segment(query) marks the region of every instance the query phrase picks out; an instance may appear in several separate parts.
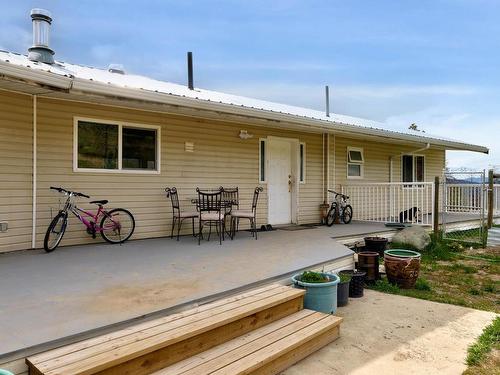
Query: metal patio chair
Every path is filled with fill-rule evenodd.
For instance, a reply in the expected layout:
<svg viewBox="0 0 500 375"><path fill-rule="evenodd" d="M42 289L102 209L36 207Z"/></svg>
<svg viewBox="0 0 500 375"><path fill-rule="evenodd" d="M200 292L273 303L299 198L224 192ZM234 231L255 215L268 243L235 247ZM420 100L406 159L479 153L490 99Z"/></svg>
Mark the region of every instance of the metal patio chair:
<svg viewBox="0 0 500 375"><path fill-rule="evenodd" d="M219 237L220 245L224 237L224 223L225 215L222 201L222 197L224 189L221 186L217 192L203 190L196 188L198 194L198 198L197 202L199 214L199 223L198 244L200 244L202 235L203 227L205 223L208 223L210 228L207 240L210 239L212 224L215 224Z"/></svg>
<svg viewBox="0 0 500 375"><path fill-rule="evenodd" d="M237 230L239 226L239 219L246 219L250 220L251 229L252 235L257 241L256 211L259 194L263 191L263 187L256 187L254 191L252 202L251 210L243 210L237 209L231 211L231 233L232 231L231 239L233 239Z"/></svg>
<svg viewBox="0 0 500 375"><path fill-rule="evenodd" d="M179 239L182 222L186 219L192 219L192 226L193 236L196 236L195 231L195 226L194 221L199 215L197 211L181 211L179 201L177 190L175 187L169 188L168 186L165 190L167 197L171 199L172 205L172 212L173 214L172 219L172 223L171 234L170 238L173 238L174 230L176 222L177 224L177 242Z"/></svg>

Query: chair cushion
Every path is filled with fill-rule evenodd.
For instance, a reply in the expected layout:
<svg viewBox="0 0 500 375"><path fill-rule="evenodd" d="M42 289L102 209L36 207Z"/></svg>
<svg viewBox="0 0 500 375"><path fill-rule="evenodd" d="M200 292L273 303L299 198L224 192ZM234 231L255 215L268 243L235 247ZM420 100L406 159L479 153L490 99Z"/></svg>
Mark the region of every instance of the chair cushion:
<svg viewBox="0 0 500 375"><path fill-rule="evenodd" d="M219 212L202 212L201 215L201 220L204 221L217 221L222 220L224 219L224 215L222 212L219 216Z"/></svg>
<svg viewBox="0 0 500 375"><path fill-rule="evenodd" d="M253 218L254 216L253 212L248 210L234 210L231 212L231 216L235 217L246 218Z"/></svg>
<svg viewBox="0 0 500 375"><path fill-rule="evenodd" d="M187 218L198 217L199 215L200 214L196 211L185 211L187 212L183 212L177 213L174 215L177 217L183 218Z"/></svg>

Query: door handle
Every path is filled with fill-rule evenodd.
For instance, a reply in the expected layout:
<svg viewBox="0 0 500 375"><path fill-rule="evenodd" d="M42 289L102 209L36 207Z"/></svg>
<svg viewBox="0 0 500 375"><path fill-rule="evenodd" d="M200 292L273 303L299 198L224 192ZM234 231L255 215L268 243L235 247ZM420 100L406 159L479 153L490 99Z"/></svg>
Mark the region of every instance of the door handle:
<svg viewBox="0 0 500 375"><path fill-rule="evenodd" d="M291 177L293 176L289 175L288 178L288 184L289 192L291 192L292 186L292 181Z"/></svg>

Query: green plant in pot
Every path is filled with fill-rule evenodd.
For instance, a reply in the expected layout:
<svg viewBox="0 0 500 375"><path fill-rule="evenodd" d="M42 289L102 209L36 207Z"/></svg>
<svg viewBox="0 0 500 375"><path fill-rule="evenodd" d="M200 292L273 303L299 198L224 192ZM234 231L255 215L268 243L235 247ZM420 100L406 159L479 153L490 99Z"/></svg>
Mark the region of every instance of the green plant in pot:
<svg viewBox="0 0 500 375"><path fill-rule="evenodd" d="M305 289L306 293L304 297L304 308L327 313L335 313L337 306L337 285L340 281L339 276L332 274L322 272L304 271L303 273L297 274L292 277L292 282L296 288Z"/></svg>
<svg viewBox="0 0 500 375"><path fill-rule="evenodd" d="M340 281L337 287L337 306L340 307L344 306L348 304L349 292L349 286L352 276L349 274L344 274L338 274Z"/></svg>

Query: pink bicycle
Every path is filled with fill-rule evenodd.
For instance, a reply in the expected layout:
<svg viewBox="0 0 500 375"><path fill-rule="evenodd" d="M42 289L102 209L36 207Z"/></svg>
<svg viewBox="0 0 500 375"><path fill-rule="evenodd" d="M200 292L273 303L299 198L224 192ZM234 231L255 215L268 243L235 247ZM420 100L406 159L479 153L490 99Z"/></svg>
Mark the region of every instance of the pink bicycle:
<svg viewBox="0 0 500 375"><path fill-rule="evenodd" d="M98 206L96 214L81 209L75 205L73 198L78 197L90 198L89 196L82 193L67 190L60 187L50 187L50 189L55 190L67 196L63 209L53 218L47 230L44 240L44 248L46 252L50 252L56 249L63 237L67 227L68 219L68 211L74 214L86 227L87 233L95 239L98 231L104 240L113 244L122 243L128 240L133 234L135 227L135 220L132 214L127 210L118 208L107 211L103 206L108 203L108 200L99 200L89 202ZM96 224L100 221L100 225Z"/></svg>

